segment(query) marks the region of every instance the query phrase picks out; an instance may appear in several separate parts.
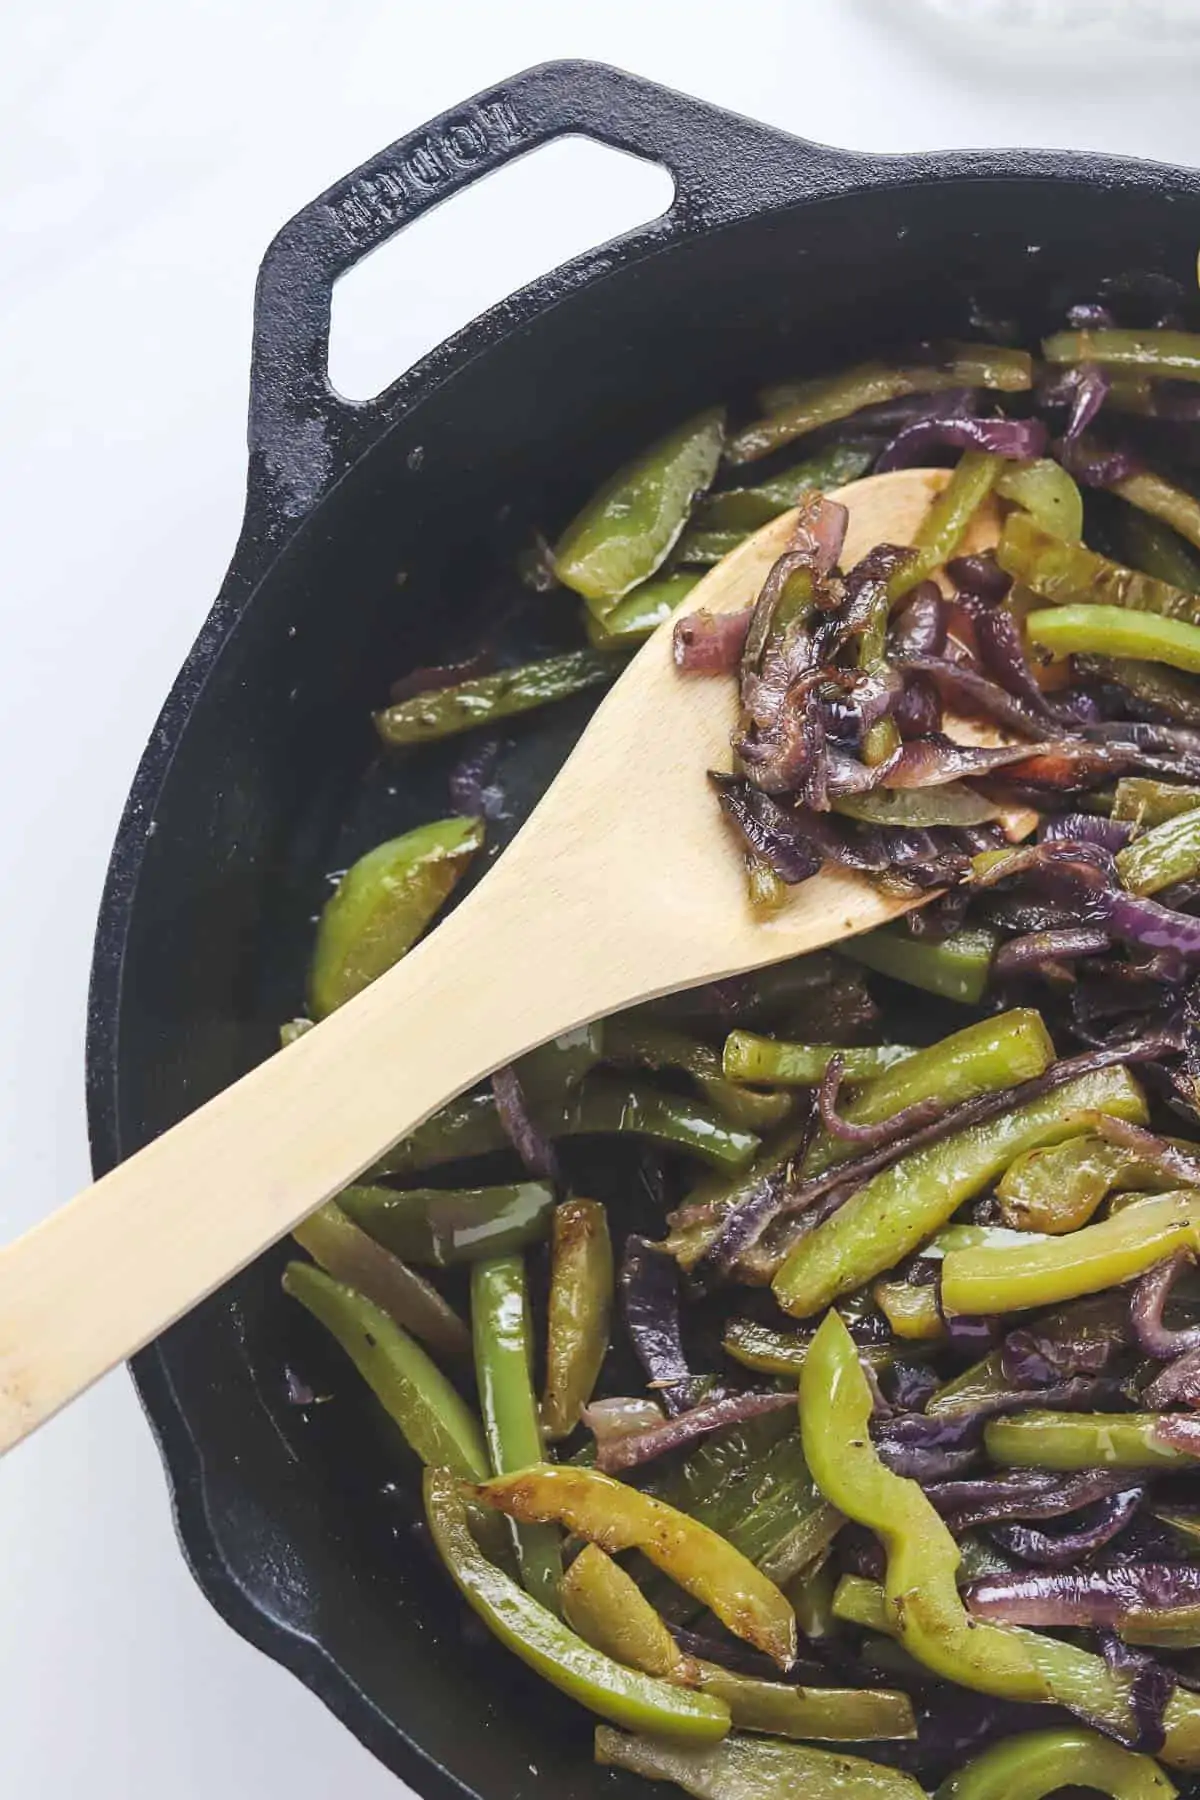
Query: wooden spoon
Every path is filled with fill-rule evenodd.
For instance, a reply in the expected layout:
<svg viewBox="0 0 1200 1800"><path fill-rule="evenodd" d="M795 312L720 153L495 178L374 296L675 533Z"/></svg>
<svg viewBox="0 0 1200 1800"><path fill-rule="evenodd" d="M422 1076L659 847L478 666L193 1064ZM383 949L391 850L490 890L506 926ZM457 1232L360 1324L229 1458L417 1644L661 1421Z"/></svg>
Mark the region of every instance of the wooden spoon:
<svg viewBox="0 0 1200 1800"><path fill-rule="evenodd" d="M704 773L728 765L736 698L732 680L681 677L673 667L669 621L655 634L601 704L558 778L492 872L433 933L364 993L117 1168L0 1254L0 1450L13 1445L296 1225L438 1108L487 1074L557 1033L650 997L797 955L882 924L915 903L883 894L862 877L828 866L765 922L753 918L746 900L743 860ZM850 510L845 567L881 541L908 542L947 473L911 470L868 478L838 491ZM767 525L708 574L684 605L724 611L750 602L791 534L793 513ZM996 542L998 517L986 507L971 526L970 550ZM996 741L996 735L963 725L962 739ZM1009 822L1013 836L1029 826L1027 815Z"/></svg>

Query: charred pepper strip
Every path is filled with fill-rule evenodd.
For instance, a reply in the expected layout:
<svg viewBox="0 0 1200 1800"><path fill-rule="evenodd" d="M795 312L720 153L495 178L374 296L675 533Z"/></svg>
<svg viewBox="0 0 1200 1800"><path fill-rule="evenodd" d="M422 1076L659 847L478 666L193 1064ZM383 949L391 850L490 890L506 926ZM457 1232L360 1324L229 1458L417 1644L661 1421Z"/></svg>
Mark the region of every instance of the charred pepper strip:
<svg viewBox="0 0 1200 1800"><path fill-rule="evenodd" d="M736 1674L705 1661L683 1656L663 1622L630 1576L593 1543L584 1548L563 1579L563 1604L568 1621L594 1648L646 1672L713 1695L730 1706L734 1728L790 1737L848 1742L910 1737L916 1734L911 1702L905 1694L880 1690L806 1688Z"/></svg>
<svg viewBox="0 0 1200 1800"><path fill-rule="evenodd" d="M1119 853L1116 860L1118 873L1125 887L1134 893L1153 894L1177 882L1188 880L1200 872L1200 805L1193 809L1150 829Z"/></svg>
<svg viewBox="0 0 1200 1800"><path fill-rule="evenodd" d="M651 1737L635 1737L602 1727L596 1731L595 1758L598 1764L623 1768L655 1781L670 1781L698 1800L901 1800L924 1800L922 1787L907 1774L861 1759L800 1744L734 1737L710 1749L687 1750Z"/></svg>
<svg viewBox="0 0 1200 1800"><path fill-rule="evenodd" d="M1061 606L1096 602L1173 619L1200 623L1200 596L1113 562L1080 544L1067 543L1039 527L1026 513L1014 512L1006 519L996 553L1001 568L1041 597Z"/></svg>
<svg viewBox="0 0 1200 1800"><path fill-rule="evenodd" d="M510 1252L547 1236L554 1205L554 1189L548 1182L524 1182L510 1185L475 1189L418 1189L399 1191L379 1185L359 1184L346 1189L339 1198L341 1207L368 1235L396 1255L413 1262L442 1268Z"/></svg>
<svg viewBox="0 0 1200 1800"><path fill-rule="evenodd" d="M1108 657L1127 657L1160 663L1191 673L1200 672L1200 625L1180 619L1127 611L1123 607L1104 605L1065 605L1058 608L1031 612L1026 619L1026 629L1031 641L1049 651L1055 659L1077 654L1096 654Z"/></svg>
<svg viewBox="0 0 1200 1800"><path fill-rule="evenodd" d="M985 1446L992 1460L1004 1466L1047 1468L1065 1470L1107 1467L1138 1469L1195 1469L1198 1458L1163 1441L1157 1433L1161 1415L1151 1413L1083 1414L1030 1411L1017 1416L992 1420L985 1429Z"/></svg>
<svg viewBox="0 0 1200 1800"><path fill-rule="evenodd" d="M352 865L323 909L317 930L309 984L310 1003L315 1019L321 1019L352 998L399 960L425 931L484 841L484 827L482 819L458 817L426 825L376 847Z"/></svg>
<svg viewBox="0 0 1200 1800"><path fill-rule="evenodd" d="M1200 546L1200 502L1192 494L1150 471L1141 471L1112 484L1110 490L1132 505L1160 520L1195 545Z"/></svg>
<svg viewBox="0 0 1200 1800"><path fill-rule="evenodd" d="M540 1464L544 1453L532 1380L532 1327L523 1259L518 1254L474 1263L471 1273L471 1306L476 1371L487 1446L493 1473L499 1476ZM563 1572L559 1539L552 1525L518 1525L516 1537L522 1582L533 1597L552 1611L558 1610L558 1586Z"/></svg>
<svg viewBox="0 0 1200 1800"><path fill-rule="evenodd" d="M917 554L896 570L887 584L889 596L894 604L954 555L972 518L993 487L1004 466L1004 459L986 452L969 450L964 453L946 485L934 500L913 534L912 542Z"/></svg>
<svg viewBox="0 0 1200 1800"><path fill-rule="evenodd" d="M783 1086L813 1086L819 1083L833 1057L839 1054L843 1060L845 1082L856 1082L871 1078L914 1055L913 1047L902 1045L841 1048L833 1045L791 1043L735 1029L726 1037L722 1057L723 1071L727 1079L736 1082Z"/></svg>
<svg viewBox="0 0 1200 1800"><path fill-rule="evenodd" d="M943 363L893 367L880 362L863 363L835 375L768 388L759 396L767 414L735 435L727 446L727 459L735 465L755 460L822 426L847 417L865 407L919 392L932 392L964 386L982 386L1008 391L1028 390L1032 383L1032 360L1026 352L966 343L946 346Z"/></svg>
<svg viewBox="0 0 1200 1800"><path fill-rule="evenodd" d="M1073 1134L1072 1111L1091 1105L1141 1123L1148 1115L1142 1091L1124 1069L1114 1067L1081 1077L1036 1100L904 1156L872 1178L791 1252L774 1278L773 1290L783 1310L805 1318L888 1270L935 1233L965 1201L987 1188L1019 1153ZM969 1306L947 1294L946 1271L955 1258L947 1257L943 1270L942 1304L951 1311L995 1311L995 1305ZM955 1253L960 1259L1017 1255L1013 1252L976 1250Z"/></svg>
<svg viewBox="0 0 1200 1800"><path fill-rule="evenodd" d="M583 649L468 680L447 688L428 691L389 706L373 715L377 731L384 744L394 747L430 742L524 713L615 680L624 665L622 658L595 649Z"/></svg>
<svg viewBox="0 0 1200 1800"><path fill-rule="evenodd" d="M424 1486L426 1515L435 1544L445 1566L467 1602L500 1641L549 1682L593 1712L618 1724L662 1735L709 1743L725 1736L730 1724L728 1708L713 1698L679 1689L624 1667L594 1650L483 1555L472 1536L463 1499L455 1478L445 1469L428 1468Z"/></svg>
<svg viewBox="0 0 1200 1800"><path fill-rule="evenodd" d="M841 953L873 970L929 992L970 1005L978 1004L985 991L997 942L996 934L985 927L964 927L937 944L911 937L906 931L883 927L850 939L839 946Z"/></svg>
<svg viewBox="0 0 1200 1800"><path fill-rule="evenodd" d="M489 1465L478 1419L420 1345L370 1300L311 1265L293 1261L283 1275L284 1291L303 1305L339 1343L415 1453L425 1464L441 1464L467 1479L482 1479Z"/></svg>
<svg viewBox="0 0 1200 1800"><path fill-rule="evenodd" d="M452 1307L433 1286L366 1233L334 1202L328 1203L297 1227L293 1234L299 1244L334 1279L356 1289L433 1350L450 1358L467 1354L472 1346L469 1331Z"/></svg>
<svg viewBox="0 0 1200 1800"><path fill-rule="evenodd" d="M518 1474L499 1477L471 1491L480 1501L524 1523L557 1522L613 1554L634 1547L714 1613L735 1635L745 1638L787 1670L797 1655L795 1616L780 1590L735 1548L703 1524L656 1499L589 1468L545 1464Z"/></svg>
<svg viewBox="0 0 1200 1800"><path fill-rule="evenodd" d="M1094 1732L1079 1728L1059 1728L1025 1733L991 1746L939 1786L934 1800L1043 1800L1061 1789L1081 1787L1110 1796L1112 1800L1174 1800L1177 1790L1149 1756L1127 1750Z"/></svg>
<svg viewBox="0 0 1200 1800"><path fill-rule="evenodd" d="M1173 329L1136 330L1106 328L1058 332L1043 340L1042 351L1046 361L1053 363L1094 362L1103 367L1159 379L1200 381L1200 335Z"/></svg>
<svg viewBox="0 0 1200 1800"><path fill-rule="evenodd" d="M1025 1153L1014 1160L995 1187L1004 1224L1021 1231L1058 1235L1074 1231L1087 1224L1106 1195L1117 1187L1160 1188L1162 1180L1131 1152L1106 1142L1094 1132L1086 1132L1054 1146Z"/></svg>
<svg viewBox="0 0 1200 1800"><path fill-rule="evenodd" d="M1177 1250L1200 1247L1200 1201L1195 1192L1181 1191L1148 1200L1067 1235L1019 1245L986 1246L952 1251L943 1259L942 1304L948 1313L1001 1313L1049 1305L1107 1289L1143 1273ZM1141 1094L1131 1082L1117 1109L1110 1100L1097 1109L1131 1118ZM1069 1088L1048 1099L1059 1101L1064 1115L1078 1105ZM1062 1132L1070 1131L1073 1121L1066 1117L1059 1120Z"/></svg>
<svg viewBox="0 0 1200 1800"><path fill-rule="evenodd" d="M887 1553L886 1597L890 1613L905 1648L933 1671L961 1685L1022 1700L1043 1701L1050 1697L1045 1680L1030 1655L1022 1633L969 1619L955 1584L960 1555L955 1541L916 1482L895 1475L884 1466L869 1435L874 1400L847 1328L834 1311L819 1326L800 1383L800 1414L805 1453L820 1488L835 1507L880 1536Z"/></svg>
<svg viewBox="0 0 1200 1800"><path fill-rule="evenodd" d="M585 606L585 626L590 643L596 650L609 651L635 648L680 606L701 578L699 571L677 571L655 577L639 585L607 612L602 619Z"/></svg>
<svg viewBox="0 0 1200 1800"><path fill-rule="evenodd" d="M563 533L553 551L554 571L560 581L580 594L602 618L612 605L657 571L681 535L697 495L707 489L715 475L724 442L724 408L712 408L688 420L618 470L588 502Z"/></svg>
<svg viewBox="0 0 1200 1800"><path fill-rule="evenodd" d="M606 1211L602 1204L588 1199L569 1199L556 1209L553 1222L551 1279L547 1325L546 1382L540 1415L547 1440L555 1441L569 1435L577 1426L581 1409L590 1398L607 1350L614 1283L613 1256Z"/></svg>

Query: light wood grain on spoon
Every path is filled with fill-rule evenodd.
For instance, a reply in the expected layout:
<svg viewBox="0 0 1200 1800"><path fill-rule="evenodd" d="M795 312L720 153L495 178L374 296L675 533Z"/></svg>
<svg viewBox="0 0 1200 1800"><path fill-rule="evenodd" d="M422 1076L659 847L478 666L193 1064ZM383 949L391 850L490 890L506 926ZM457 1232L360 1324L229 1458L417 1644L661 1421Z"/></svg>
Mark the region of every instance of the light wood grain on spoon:
<svg viewBox="0 0 1200 1800"><path fill-rule="evenodd" d="M669 622L654 635L600 706L561 774L493 871L431 935L355 1001L229 1088L0 1254L0 1450L20 1440L112 1366L133 1353L341 1188L437 1108L489 1072L562 1030L663 992L777 961L885 922L907 908L849 872L829 868L796 890L767 924L753 918L746 901L742 858L704 777L707 767L727 767L735 703L732 681L680 678L672 666ZM839 491L850 510L845 566L882 541L909 542L946 472L914 470L870 478ZM768 525L706 576L686 604L722 611L751 601L792 531L790 513ZM970 549L995 542L998 520L986 509L973 524ZM963 728L959 736L995 741L994 735Z"/></svg>

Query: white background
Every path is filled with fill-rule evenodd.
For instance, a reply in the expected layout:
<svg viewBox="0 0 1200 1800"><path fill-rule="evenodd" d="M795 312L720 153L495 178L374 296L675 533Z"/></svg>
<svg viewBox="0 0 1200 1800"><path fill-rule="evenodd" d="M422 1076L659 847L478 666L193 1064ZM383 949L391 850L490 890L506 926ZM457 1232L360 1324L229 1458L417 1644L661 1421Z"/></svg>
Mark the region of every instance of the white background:
<svg viewBox="0 0 1200 1800"><path fill-rule="evenodd" d="M1093 147L1182 162L1200 162L1194 57L1185 44L1155 57L1145 26L1118 52L1064 64L1053 49L1014 55L920 24L918 0L588 0L445 0L435 9L393 0L12 0L0 15L0 993L0 1232L23 1229L86 1179L81 1049L92 922L122 798L159 704L217 589L239 522L249 318L256 261L277 224L325 185L397 135L521 66L553 56L598 56L823 140L879 150L1022 143ZM20 1800L379 1800L400 1790L303 1689L225 1630L194 1589L176 1550L156 1453L122 1371L0 1469L0 1792ZM662 195L640 168L568 146L444 210L414 250L379 259L341 314L340 374L388 376L518 280L657 209Z"/></svg>

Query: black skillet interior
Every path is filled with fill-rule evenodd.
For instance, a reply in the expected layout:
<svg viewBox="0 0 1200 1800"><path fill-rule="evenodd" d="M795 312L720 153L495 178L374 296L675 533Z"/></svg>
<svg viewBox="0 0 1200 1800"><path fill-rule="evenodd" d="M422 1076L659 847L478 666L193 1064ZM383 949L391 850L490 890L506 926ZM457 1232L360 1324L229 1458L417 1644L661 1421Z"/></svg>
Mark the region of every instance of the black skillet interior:
<svg viewBox="0 0 1200 1800"><path fill-rule="evenodd" d="M530 72L397 145L324 196L281 233L264 266L257 317L248 520L225 589L147 750L118 840L99 929L91 1008L89 1100L96 1169L108 1167L273 1050L279 1021L299 1009L311 919L328 892L327 876L374 842L447 810L446 776L456 749L379 758L368 719L395 674L494 638L521 652L570 640L573 624L551 604L512 622L511 554L534 525L561 521L596 479L667 423L715 398L746 395L759 380L832 366L919 336L978 333L980 318L1016 317L1031 335L1118 270L1157 271L1190 285L1200 228L1196 178L1178 171L1049 154L871 160L823 150L595 65L561 64ZM424 1793L585 1800L613 1782L590 1765L588 1720L473 1628L432 1563L417 1522L412 1472L354 1388L323 1355L278 1291L279 1251L253 1266L137 1359L134 1370L170 1473L185 1551L205 1592L233 1626L304 1679L384 1761ZM369 408L350 409L328 391L323 362L329 288L335 275L425 207L521 149L575 130L665 161L679 181L678 202L662 221L538 283L462 333ZM542 788L581 726L586 707L573 704L512 732L504 783L520 811ZM304 1410L287 1402L288 1367L337 1398ZM590 1174L616 1194L624 1184L616 1166Z"/></svg>

